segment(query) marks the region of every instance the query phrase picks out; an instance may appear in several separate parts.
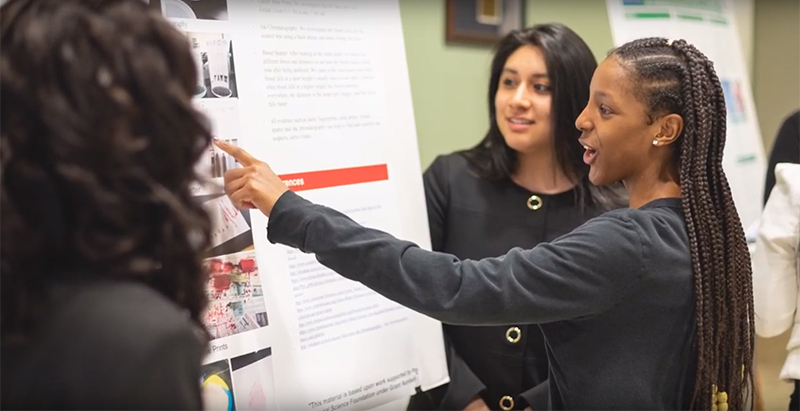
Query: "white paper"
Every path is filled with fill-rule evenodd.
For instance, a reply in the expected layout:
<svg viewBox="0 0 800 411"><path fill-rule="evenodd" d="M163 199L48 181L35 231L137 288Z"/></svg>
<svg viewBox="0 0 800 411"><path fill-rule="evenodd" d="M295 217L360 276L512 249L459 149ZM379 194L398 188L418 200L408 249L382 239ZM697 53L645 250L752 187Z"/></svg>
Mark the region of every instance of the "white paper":
<svg viewBox="0 0 800 411"><path fill-rule="evenodd" d="M203 81L209 91L196 97L196 106L210 118L214 136L237 144L265 161L292 187L310 200L336 208L365 225L378 228L429 249L430 244L398 0L361 1L357 0L313 1L260 0L228 3L209 18L199 6L185 2L196 16L173 19L173 24L201 43L198 56L203 61ZM318 411L382 408L404 403L418 385L429 389L449 381L440 323L406 309L320 265L313 256L266 241L266 217L252 211L249 226L222 197L222 175L235 165L211 147L197 167L202 180L193 188L195 194L214 198L205 204L215 217L214 251L224 249L225 255L212 256L205 262L219 266L219 260L234 262L255 256L257 272L248 283L235 275L210 278L209 289L212 300L206 319L214 337L204 366L225 383L203 390L224 405L222 393L231 393L227 406ZM236 365L241 358L270 349L270 358L238 369ZM227 82L231 95L210 90ZM252 243L239 241L251 229ZM257 280L260 298L249 288ZM249 299L246 305L237 304L244 294Z"/></svg>
<svg viewBox="0 0 800 411"><path fill-rule="evenodd" d="M241 211L235 207L227 196L222 195L202 204L204 209L208 212L211 218L212 226L211 246L214 247L234 238L239 235L247 232L250 228L244 218Z"/></svg>
<svg viewBox="0 0 800 411"><path fill-rule="evenodd" d="M274 250L286 263L288 276L272 276L272 288L286 291L275 296L285 331L283 337L275 340L274 347L281 350L282 356L274 358L276 366L285 371L275 385L280 395L292 399L282 404L290 408L325 409L331 406L347 405L357 409L366 409L411 395L418 384L413 341L414 327L410 311L388 300L357 283L344 278L318 263L313 256L285 247L278 247ZM397 214L389 181L322 189L304 193L310 200L337 208L362 224L391 232L398 232L397 220L390 217Z"/></svg>
<svg viewBox="0 0 800 411"><path fill-rule="evenodd" d="M267 349L245 355L231 360L232 376L234 387L233 392L238 401L238 409L243 410L263 411L274 410L277 404L274 389L274 379L272 362L271 349Z"/></svg>

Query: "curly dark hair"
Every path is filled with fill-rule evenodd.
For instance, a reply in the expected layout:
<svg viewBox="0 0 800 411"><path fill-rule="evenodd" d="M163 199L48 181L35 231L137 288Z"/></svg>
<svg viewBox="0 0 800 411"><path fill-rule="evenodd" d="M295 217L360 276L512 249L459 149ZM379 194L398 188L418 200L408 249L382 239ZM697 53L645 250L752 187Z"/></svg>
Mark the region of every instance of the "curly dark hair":
<svg viewBox="0 0 800 411"><path fill-rule="evenodd" d="M43 315L48 283L91 277L129 279L148 285L186 310L197 324L206 305L206 274L200 257L209 244L210 218L190 192L190 183L197 178L195 166L212 141L208 120L191 105L196 73L188 39L141 0L9 0L0 11L0 148L2 155L0 206L2 282L0 328L4 344L27 337Z"/></svg>
<svg viewBox="0 0 800 411"><path fill-rule="evenodd" d="M750 257L744 232L722 164L726 135L726 109L723 91L712 62L696 48L682 39L669 43L665 38L647 38L628 43L611 52L628 70L635 88L631 91L649 108L650 122L656 116L673 113L681 114L685 125L674 160L679 163L682 205L688 232L695 284L697 333L696 348L698 357L692 409L711 410L712 385L729 394L729 410L742 410L746 403L747 386L752 380L752 367L754 343L753 301Z"/></svg>

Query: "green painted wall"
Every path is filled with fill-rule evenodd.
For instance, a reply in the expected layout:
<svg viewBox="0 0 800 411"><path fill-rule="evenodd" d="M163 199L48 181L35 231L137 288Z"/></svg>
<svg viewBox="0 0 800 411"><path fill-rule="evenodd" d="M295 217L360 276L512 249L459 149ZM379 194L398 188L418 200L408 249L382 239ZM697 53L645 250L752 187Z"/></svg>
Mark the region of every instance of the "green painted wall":
<svg viewBox="0 0 800 411"><path fill-rule="evenodd" d="M553 22L559 22L574 30L590 47L598 61L602 60L613 47L612 35L605 2L604 0L571 0L567 1L549 0L526 0L526 25Z"/></svg>
<svg viewBox="0 0 800 411"><path fill-rule="evenodd" d="M491 55L489 48L481 47L447 46L445 42L445 0L400 0L400 6L409 74L422 167L426 168L436 155L472 145L481 139L488 125L486 98Z"/></svg>
<svg viewBox="0 0 800 411"><path fill-rule="evenodd" d="M754 49L753 94L762 136L766 149L770 150L776 133L783 119L792 111L800 108L800 0L761 0L755 2Z"/></svg>
<svg viewBox="0 0 800 411"><path fill-rule="evenodd" d="M445 0L399 0L422 167L426 167L436 155L471 146L481 139L487 128L486 97L491 47L450 45L445 44ZM770 144L780 120L794 107L800 106L800 14L798 10L800 3L795 0L771 0L757 1L753 7L752 0L734 0L733 5L748 67L753 70L751 79L756 107L765 144ZM526 25L556 21L563 23L577 32L588 44L599 61L613 46L611 31L604 0L526 0Z"/></svg>
<svg viewBox="0 0 800 411"><path fill-rule="evenodd" d="M487 97L491 47L482 46L447 45L444 38L445 0L399 0L419 145L422 166L426 168L436 155L471 146L481 139L488 126ZM528 25L554 21L558 21L570 27L586 40L598 59L602 58L612 47L611 35L604 0L570 0L568 5L563 2L548 0L526 0L526 17Z"/></svg>

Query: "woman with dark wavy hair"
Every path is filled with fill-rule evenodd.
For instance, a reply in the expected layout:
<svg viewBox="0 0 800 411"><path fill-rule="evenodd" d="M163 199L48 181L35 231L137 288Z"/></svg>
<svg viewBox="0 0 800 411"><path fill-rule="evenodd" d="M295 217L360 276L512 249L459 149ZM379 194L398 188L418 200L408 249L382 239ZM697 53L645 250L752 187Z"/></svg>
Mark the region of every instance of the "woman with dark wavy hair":
<svg viewBox="0 0 800 411"><path fill-rule="evenodd" d="M0 10L0 104L0 141L2 152L1 194L2 260L2 409L201 409L200 366L206 343L200 318L206 302L201 254L208 244L210 225L208 216L190 194L189 185L196 178L194 166L211 142L208 121L191 105L196 73L187 38L139 0L9 0Z"/></svg>

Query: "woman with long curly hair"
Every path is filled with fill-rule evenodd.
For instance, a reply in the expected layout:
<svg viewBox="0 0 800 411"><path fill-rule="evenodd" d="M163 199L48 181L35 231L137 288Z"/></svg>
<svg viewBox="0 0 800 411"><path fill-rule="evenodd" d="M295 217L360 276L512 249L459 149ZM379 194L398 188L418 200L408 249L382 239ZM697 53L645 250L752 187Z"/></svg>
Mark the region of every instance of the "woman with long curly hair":
<svg viewBox="0 0 800 411"><path fill-rule="evenodd" d="M1 199L2 255L2 316L2 409L201 409L200 368L206 343L200 315L206 304L202 251L209 245L210 219L188 190L196 177L194 167L211 142L208 121L191 105L196 73L187 38L139 0L9 0L0 10L0 148L2 152Z"/></svg>
<svg viewBox="0 0 800 411"><path fill-rule="evenodd" d="M558 239L527 250L516 248L500 258L461 261L453 255L426 251L377 230L362 227L337 211L311 203L290 191L268 166L240 149L218 141L218 145L236 157L245 167L225 173L226 191L235 205L257 208L269 216L268 240L315 254L320 263L404 305L450 324L494 325L520 323L538 323L547 341L549 364L549 397L551 409L740 410L747 405L752 372L754 325L750 259L743 230L722 165L726 133L726 110L721 86L711 61L686 41L652 38L633 41L614 50L598 67L591 80L589 102L576 121L591 183L604 186L621 180L629 192L630 208L607 212Z"/></svg>

